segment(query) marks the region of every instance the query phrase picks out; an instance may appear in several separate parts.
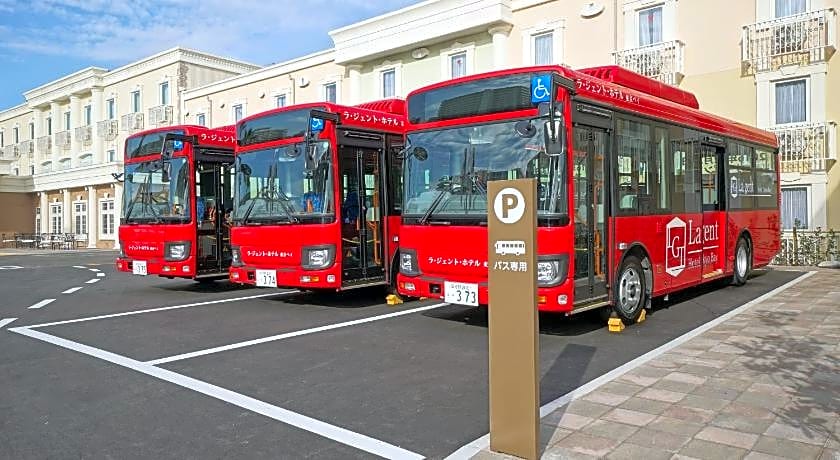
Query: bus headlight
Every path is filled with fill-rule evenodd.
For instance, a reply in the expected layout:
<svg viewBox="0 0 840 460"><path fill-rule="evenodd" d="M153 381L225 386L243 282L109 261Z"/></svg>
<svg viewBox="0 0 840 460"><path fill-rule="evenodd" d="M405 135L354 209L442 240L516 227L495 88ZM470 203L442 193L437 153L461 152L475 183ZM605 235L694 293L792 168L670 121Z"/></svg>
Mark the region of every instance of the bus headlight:
<svg viewBox="0 0 840 460"><path fill-rule="evenodd" d="M190 251L190 242L186 241L182 241L178 242L166 242L165 245L165 257L164 257L166 261L181 261L187 259L189 255Z"/></svg>
<svg viewBox="0 0 840 460"><path fill-rule="evenodd" d="M237 246L231 246L231 265L237 267L244 266L242 261L240 248Z"/></svg>
<svg viewBox="0 0 840 460"><path fill-rule="evenodd" d="M419 270L416 253L414 250L400 248L399 272L408 276L415 276L419 275Z"/></svg>
<svg viewBox="0 0 840 460"><path fill-rule="evenodd" d="M566 278L568 271L568 256L564 255L554 255L552 256L540 256L537 265L537 282L539 287L550 287L558 285Z"/></svg>
<svg viewBox="0 0 840 460"><path fill-rule="evenodd" d="M325 269L333 265L335 258L335 245L320 245L316 246L304 247L302 251L302 267L307 270Z"/></svg>

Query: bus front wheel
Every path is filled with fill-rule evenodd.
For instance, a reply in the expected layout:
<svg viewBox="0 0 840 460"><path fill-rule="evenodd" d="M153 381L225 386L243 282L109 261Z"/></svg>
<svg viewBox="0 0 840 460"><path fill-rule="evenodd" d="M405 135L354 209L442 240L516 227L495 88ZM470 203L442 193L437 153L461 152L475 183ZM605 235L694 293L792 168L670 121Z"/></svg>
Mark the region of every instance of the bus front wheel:
<svg viewBox="0 0 840 460"><path fill-rule="evenodd" d="M646 281L640 260L634 254L626 257L620 268L613 301L613 310L625 324L631 324L637 321L647 301Z"/></svg>
<svg viewBox="0 0 840 460"><path fill-rule="evenodd" d="M747 281L752 263L752 257L749 244L743 236L738 239L735 252L734 271L732 280L732 284L736 286L743 286Z"/></svg>

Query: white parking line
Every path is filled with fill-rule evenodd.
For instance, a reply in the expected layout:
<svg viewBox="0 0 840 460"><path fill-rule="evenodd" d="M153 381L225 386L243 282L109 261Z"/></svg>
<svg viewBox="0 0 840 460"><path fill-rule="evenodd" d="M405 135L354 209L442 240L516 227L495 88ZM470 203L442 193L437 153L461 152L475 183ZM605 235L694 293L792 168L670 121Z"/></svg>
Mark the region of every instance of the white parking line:
<svg viewBox="0 0 840 460"><path fill-rule="evenodd" d="M16 318L6 318L1 320L0 321L0 329L1 329L7 325L18 319Z"/></svg>
<svg viewBox="0 0 840 460"><path fill-rule="evenodd" d="M101 315L47 323L25 326L30 329L82 322L126 316L136 315L148 313L208 305L260 298L299 293L296 291L286 291L284 292L274 293L224 299L187 304L164 307L160 307L112 314Z"/></svg>
<svg viewBox="0 0 840 460"><path fill-rule="evenodd" d="M682 335L598 377L554 400L540 407L540 418L547 416L557 409L595 390L601 386L640 366L703 333L713 328L759 303L773 297L783 291L803 281L817 273L812 271L770 291ZM489 433L463 446L448 456L444 460L468 460L489 446Z"/></svg>
<svg viewBox="0 0 840 460"><path fill-rule="evenodd" d="M423 459L423 456L376 439L282 408L218 386L109 352L24 327L8 329L16 333L90 356L154 377L271 418L278 421L372 454L391 459Z"/></svg>
<svg viewBox="0 0 840 460"><path fill-rule="evenodd" d="M441 303L377 316L376 316L302 330L226 345L152 360L146 362L147 364L156 365L222 352L255 345L331 330L351 326L392 318L434 309L449 305L448 303Z"/></svg>
<svg viewBox="0 0 840 460"><path fill-rule="evenodd" d="M84 282L87 284L92 284L100 281L100 279L98 278L94 278Z"/></svg>
<svg viewBox="0 0 840 460"><path fill-rule="evenodd" d="M35 304L28 307L30 309L39 309L55 301L57 299L45 299Z"/></svg>
<svg viewBox="0 0 840 460"><path fill-rule="evenodd" d="M93 272L100 272L100 270L95 268L89 268L87 269Z"/></svg>
<svg viewBox="0 0 840 460"><path fill-rule="evenodd" d="M83 269L87 269L89 267L83 266L75 265L77 266L73 266L73 268Z"/></svg>
<svg viewBox="0 0 840 460"><path fill-rule="evenodd" d="M106 276L105 273L99 272L98 274L97 272L97 277L104 277Z"/></svg>
<svg viewBox="0 0 840 460"><path fill-rule="evenodd" d="M82 287L72 287L74 288L70 288L62 292L62 294L71 294L80 290L84 288Z"/></svg>

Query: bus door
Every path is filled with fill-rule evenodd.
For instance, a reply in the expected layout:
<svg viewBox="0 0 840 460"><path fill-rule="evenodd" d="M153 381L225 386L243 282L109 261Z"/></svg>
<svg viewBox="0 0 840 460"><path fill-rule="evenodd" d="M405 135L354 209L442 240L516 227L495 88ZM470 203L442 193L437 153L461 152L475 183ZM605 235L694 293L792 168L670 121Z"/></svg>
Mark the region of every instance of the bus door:
<svg viewBox="0 0 840 460"><path fill-rule="evenodd" d="M574 218L575 303L583 303L607 296L607 245L608 236L606 222L606 197L609 196L606 181L606 161L609 143L609 133L606 129L592 126L575 124L574 129L573 157L574 207L572 214Z"/></svg>
<svg viewBox="0 0 840 460"><path fill-rule="evenodd" d="M725 266L726 230L726 215L723 204L725 199L724 174L725 168L724 156L725 150L723 146L718 146L700 143L701 169L702 206L703 215L702 220L702 228L695 238L702 241L702 275L703 279L715 277L723 274Z"/></svg>
<svg viewBox="0 0 840 460"><path fill-rule="evenodd" d="M229 215L232 208L232 165L219 162L198 162L196 166L196 220L197 230L196 235L197 275L217 274L225 272L230 265L231 259L229 227Z"/></svg>
<svg viewBox="0 0 840 460"><path fill-rule="evenodd" d="M384 214L382 210L382 148L363 147L352 145L339 145L339 157L341 188L341 241L343 285L366 284L385 281L385 265L383 233ZM380 145L385 139L380 139Z"/></svg>

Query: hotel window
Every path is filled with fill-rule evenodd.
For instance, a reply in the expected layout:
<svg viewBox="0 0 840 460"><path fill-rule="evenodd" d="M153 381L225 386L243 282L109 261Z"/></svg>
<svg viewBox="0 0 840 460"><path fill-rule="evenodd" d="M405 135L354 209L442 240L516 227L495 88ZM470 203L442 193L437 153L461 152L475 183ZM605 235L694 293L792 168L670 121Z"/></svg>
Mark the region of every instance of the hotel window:
<svg viewBox="0 0 840 460"><path fill-rule="evenodd" d="M63 232L63 223L62 204L50 204L50 232L55 234Z"/></svg>
<svg viewBox="0 0 840 460"><path fill-rule="evenodd" d="M30 139L35 139L35 126L34 122L30 122L29 125L29 129Z"/></svg>
<svg viewBox="0 0 840 460"><path fill-rule="evenodd" d="M91 105L87 105L85 106L84 107L84 126L90 126L92 121L92 109Z"/></svg>
<svg viewBox="0 0 840 460"><path fill-rule="evenodd" d="M196 123L201 126L207 126L206 123L206 116L204 113L200 113L196 115Z"/></svg>
<svg viewBox="0 0 840 460"><path fill-rule="evenodd" d="M2 131L0 131L0 147L3 147L5 145L4 140L4 132Z"/></svg>
<svg viewBox="0 0 840 460"><path fill-rule="evenodd" d="M804 13L807 11L807 0L775 0L775 8L774 10L776 18L780 18Z"/></svg>
<svg viewBox="0 0 840 460"><path fill-rule="evenodd" d="M337 102L337 86L335 82L324 84L324 99L326 102L335 103Z"/></svg>
<svg viewBox="0 0 840 460"><path fill-rule="evenodd" d="M785 187L781 188L782 194L781 201L782 229L791 229L796 225L800 228L809 228L809 222L808 194L806 187Z"/></svg>
<svg viewBox="0 0 840 460"><path fill-rule="evenodd" d="M536 35L533 38L534 60L534 65L548 65L554 63L553 52L553 46L554 34L550 32Z"/></svg>
<svg viewBox="0 0 840 460"><path fill-rule="evenodd" d="M37 233L41 233L41 208L36 206L35 211L35 230Z"/></svg>
<svg viewBox="0 0 840 460"><path fill-rule="evenodd" d="M64 113L64 130L70 130L71 120L71 114L69 111Z"/></svg>
<svg viewBox="0 0 840 460"><path fill-rule="evenodd" d="M52 121L51 117L47 117L46 119L47 129L47 135L52 135Z"/></svg>
<svg viewBox="0 0 840 460"><path fill-rule="evenodd" d="M35 173L35 167L34 165L30 165L29 167L30 175L34 175Z"/></svg>
<svg viewBox="0 0 840 460"><path fill-rule="evenodd" d="M115 232L115 215L114 200L102 200L100 203L100 216L101 220L100 231L100 238L106 238L113 239Z"/></svg>
<svg viewBox="0 0 840 460"><path fill-rule="evenodd" d="M169 103L169 84L168 82L164 82L160 84L160 104L163 105L168 105Z"/></svg>
<svg viewBox="0 0 840 460"><path fill-rule="evenodd" d="M14 168L13 169L13 175L15 176L19 176L19 169L20 168L16 167Z"/></svg>
<svg viewBox="0 0 840 460"><path fill-rule="evenodd" d="M59 161L59 170L63 170L70 169L71 167L71 159L69 158L64 158Z"/></svg>
<svg viewBox="0 0 840 460"><path fill-rule="evenodd" d="M88 166L93 164L93 155L91 154L85 154L79 157L79 165L82 166Z"/></svg>
<svg viewBox="0 0 840 460"><path fill-rule="evenodd" d="M396 93L396 70L392 68L381 72L382 86L382 98L391 98L395 97Z"/></svg>
<svg viewBox="0 0 840 460"><path fill-rule="evenodd" d="M656 6L658 7L649 8L638 11L639 46L645 46L663 42L663 6Z"/></svg>
<svg viewBox="0 0 840 460"><path fill-rule="evenodd" d="M233 106L232 111L233 109L233 114L234 122L238 122L242 119L244 115L243 106L242 104L237 104Z"/></svg>
<svg viewBox="0 0 840 460"><path fill-rule="evenodd" d="M137 91L133 91L131 94L132 113L137 113L141 111L141 103L140 92L138 89Z"/></svg>
<svg viewBox="0 0 840 460"><path fill-rule="evenodd" d="M807 95L807 83L805 79L795 80L775 83L775 122L778 125L805 122L808 120Z"/></svg>
<svg viewBox="0 0 840 460"><path fill-rule="evenodd" d="M110 162L115 162L116 160L116 151L112 149L111 149L107 151L107 161Z"/></svg>
<svg viewBox="0 0 840 460"><path fill-rule="evenodd" d="M75 234L79 235L87 233L87 203L83 201L79 202L74 202L74 226Z"/></svg>
<svg viewBox="0 0 840 460"><path fill-rule="evenodd" d="M19 129L18 127L14 127L13 130L14 143L16 144L19 143Z"/></svg>
<svg viewBox="0 0 840 460"><path fill-rule="evenodd" d="M450 78L456 78L464 76L467 74L466 67L467 69L467 57L466 52L460 52L449 56L450 66Z"/></svg>
<svg viewBox="0 0 840 460"><path fill-rule="evenodd" d="M107 120L111 120L115 119L116 115L116 110L115 99L111 98L106 101L106 106Z"/></svg>
<svg viewBox="0 0 840 460"><path fill-rule="evenodd" d="M287 104L287 98L286 94L282 94L275 96L275 107L278 108L285 107Z"/></svg>

